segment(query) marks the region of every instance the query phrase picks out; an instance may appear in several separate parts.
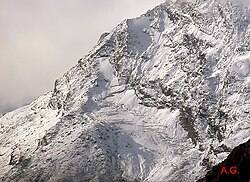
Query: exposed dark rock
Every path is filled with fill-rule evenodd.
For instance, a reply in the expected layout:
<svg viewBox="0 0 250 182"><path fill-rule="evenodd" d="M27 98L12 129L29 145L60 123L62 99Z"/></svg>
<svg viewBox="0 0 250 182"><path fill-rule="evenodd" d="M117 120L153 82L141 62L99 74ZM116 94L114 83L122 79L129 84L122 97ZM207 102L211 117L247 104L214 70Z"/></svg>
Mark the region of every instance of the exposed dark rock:
<svg viewBox="0 0 250 182"><path fill-rule="evenodd" d="M249 182L250 180L250 140L248 140L248 142L242 144L235 148L225 160L216 166L213 167L212 170L207 173L205 177L197 181L200 182Z"/></svg>

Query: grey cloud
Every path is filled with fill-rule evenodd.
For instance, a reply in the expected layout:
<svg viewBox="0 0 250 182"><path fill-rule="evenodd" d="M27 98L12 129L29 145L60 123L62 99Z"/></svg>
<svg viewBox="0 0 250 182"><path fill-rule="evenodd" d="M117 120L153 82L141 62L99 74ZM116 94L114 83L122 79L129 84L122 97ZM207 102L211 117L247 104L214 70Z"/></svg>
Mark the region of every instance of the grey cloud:
<svg viewBox="0 0 250 182"><path fill-rule="evenodd" d="M59 77L72 66L76 64L77 60L91 50L96 43L100 35L104 32L109 31L116 25L124 19L138 16L158 4L164 2L164 0L73 0L42 0L0 0L0 7L0 81L0 113L22 105L32 101L36 97L52 89L54 80Z"/></svg>

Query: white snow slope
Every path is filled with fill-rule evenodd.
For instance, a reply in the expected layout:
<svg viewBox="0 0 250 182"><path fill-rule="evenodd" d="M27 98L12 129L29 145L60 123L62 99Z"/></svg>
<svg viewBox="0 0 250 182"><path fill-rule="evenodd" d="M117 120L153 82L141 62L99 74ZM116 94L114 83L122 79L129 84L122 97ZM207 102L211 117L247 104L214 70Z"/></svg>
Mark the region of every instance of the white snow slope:
<svg viewBox="0 0 250 182"><path fill-rule="evenodd" d="M29 105L6 114L0 118L0 180L4 182L55 181L83 182L88 181L144 181L148 182L187 181L194 181L205 175L212 166L224 160L232 149L250 138L250 31L250 10L231 3L221 3L216 0L197 0L193 1L178 1L161 4L138 18L125 20L110 32L102 35L98 43L89 54L80 59L76 65L55 82L54 90L40 97Z"/></svg>

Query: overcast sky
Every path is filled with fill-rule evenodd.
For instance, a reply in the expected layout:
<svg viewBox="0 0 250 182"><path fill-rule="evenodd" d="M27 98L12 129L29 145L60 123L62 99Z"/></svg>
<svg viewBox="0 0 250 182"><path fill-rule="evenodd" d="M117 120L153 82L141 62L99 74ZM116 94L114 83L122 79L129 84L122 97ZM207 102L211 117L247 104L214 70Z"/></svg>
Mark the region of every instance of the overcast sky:
<svg viewBox="0 0 250 182"><path fill-rule="evenodd" d="M0 113L2 113L28 103L40 95L52 90L55 79L59 77L77 63L78 59L85 55L89 51L93 48L102 33L109 31L126 18L132 18L138 16L166 0L0 0Z"/></svg>

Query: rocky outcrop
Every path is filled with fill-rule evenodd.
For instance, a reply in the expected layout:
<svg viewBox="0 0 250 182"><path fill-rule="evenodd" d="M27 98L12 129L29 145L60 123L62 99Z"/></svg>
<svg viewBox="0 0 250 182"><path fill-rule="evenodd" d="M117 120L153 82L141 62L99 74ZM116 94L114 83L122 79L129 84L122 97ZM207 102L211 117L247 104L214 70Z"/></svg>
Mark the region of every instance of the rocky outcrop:
<svg viewBox="0 0 250 182"><path fill-rule="evenodd" d="M247 141L247 142L240 145L233 149L231 153L229 155L224 161L217 165L212 168L212 170L207 173L205 177L197 181L200 182L249 182L250 180L250 140Z"/></svg>

